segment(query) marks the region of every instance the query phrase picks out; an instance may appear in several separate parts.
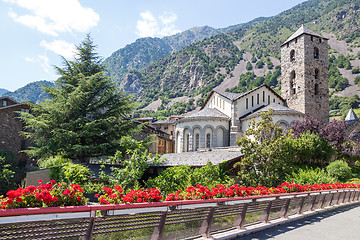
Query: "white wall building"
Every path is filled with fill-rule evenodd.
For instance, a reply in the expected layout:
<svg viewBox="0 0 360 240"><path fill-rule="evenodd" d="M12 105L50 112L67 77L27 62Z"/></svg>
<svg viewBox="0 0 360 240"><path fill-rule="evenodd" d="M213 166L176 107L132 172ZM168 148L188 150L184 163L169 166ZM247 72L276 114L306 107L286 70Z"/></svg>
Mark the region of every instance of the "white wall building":
<svg viewBox="0 0 360 240"><path fill-rule="evenodd" d="M292 82L297 82L297 87L298 91L291 92L291 97L289 97L289 91L282 91L283 97L279 95L267 85L262 85L252 90L242 94L216 91L211 92L199 111L176 122L175 135L176 153L196 151L200 148L218 148L232 146L236 146L236 140L242 137L253 119L259 120L261 112L273 109L273 121L279 124L280 128L285 129L290 126L293 121L304 119L305 114L316 115L317 112L321 113L322 120L327 121L328 105L324 104L324 109L318 107L322 104L314 104L320 102L328 102L328 92L324 90L322 94L319 94L320 84L325 89L328 84L328 79L326 74L322 74L321 78L315 77L311 74L293 74ZM302 25L282 46L282 84L283 88L289 81L288 72L294 71L300 69L306 72L313 73L314 64L318 64L317 69L323 70L320 65L322 59L318 59L319 54L327 56L327 39L309 29ZM313 43L315 36L319 43L317 48L300 39L309 39L309 43ZM298 61L294 60L294 52L297 52L300 56ZM315 58L315 63L313 61L299 61L302 59L312 59ZM319 80L320 78L321 82L315 84L307 84L308 82L312 83ZM317 49L317 54L314 54L314 49Z"/></svg>

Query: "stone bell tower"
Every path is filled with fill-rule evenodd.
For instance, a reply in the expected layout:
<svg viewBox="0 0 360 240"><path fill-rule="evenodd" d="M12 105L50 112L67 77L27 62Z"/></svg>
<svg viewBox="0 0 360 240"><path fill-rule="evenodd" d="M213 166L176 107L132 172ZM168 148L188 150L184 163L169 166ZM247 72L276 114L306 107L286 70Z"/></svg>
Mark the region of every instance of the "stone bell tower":
<svg viewBox="0 0 360 240"><path fill-rule="evenodd" d="M281 89L281 95L286 101L288 107L325 122L329 121L329 98L328 75L328 39L302 25L298 30L281 45L281 68L282 72Z"/></svg>

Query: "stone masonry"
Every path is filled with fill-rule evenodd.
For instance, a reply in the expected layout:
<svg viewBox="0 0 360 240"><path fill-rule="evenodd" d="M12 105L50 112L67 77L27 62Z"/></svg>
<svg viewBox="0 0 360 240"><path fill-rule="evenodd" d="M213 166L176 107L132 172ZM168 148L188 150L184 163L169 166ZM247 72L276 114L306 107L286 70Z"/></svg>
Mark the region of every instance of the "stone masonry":
<svg viewBox="0 0 360 240"><path fill-rule="evenodd" d="M327 39L312 31L303 26L281 46L281 64L282 74L281 95L286 101L288 107L301 112L309 116L314 117L326 123L329 118L329 101L328 78L328 46Z"/></svg>

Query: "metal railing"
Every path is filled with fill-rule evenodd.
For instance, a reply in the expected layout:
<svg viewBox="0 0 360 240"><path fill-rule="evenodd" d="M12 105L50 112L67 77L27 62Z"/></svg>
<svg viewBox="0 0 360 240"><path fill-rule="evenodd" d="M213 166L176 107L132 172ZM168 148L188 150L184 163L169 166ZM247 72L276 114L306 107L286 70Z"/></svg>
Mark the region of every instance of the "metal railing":
<svg viewBox="0 0 360 240"><path fill-rule="evenodd" d="M326 207L340 205L344 203L358 202L360 198L360 189L336 189L330 190L257 196L181 201L144 203L113 205L102 205L67 207L34 208L24 209L12 209L0 210L0 239L77 239L81 238L85 240L92 239L93 236L98 235L142 229L153 229L150 239L155 240L163 239L164 227L172 225L200 221L198 233L203 237L210 238L212 232L222 228L212 226L217 219L231 216L231 226L238 229L245 229L247 216L253 216L257 214L258 218L255 222L261 222L265 223L277 218L286 218L291 215Z"/></svg>

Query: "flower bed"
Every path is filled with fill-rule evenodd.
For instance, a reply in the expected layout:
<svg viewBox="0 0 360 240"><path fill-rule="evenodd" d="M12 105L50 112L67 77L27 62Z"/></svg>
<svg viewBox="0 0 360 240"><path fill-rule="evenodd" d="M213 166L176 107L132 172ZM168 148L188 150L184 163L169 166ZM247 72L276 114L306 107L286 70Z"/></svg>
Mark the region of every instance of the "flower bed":
<svg viewBox="0 0 360 240"><path fill-rule="evenodd" d="M203 199L226 198L276 194L296 192L301 192L336 189L353 188L360 188L360 184L344 184L338 183L306 185L300 185L293 183L286 183L286 182L276 187L267 188L262 186L254 187L239 186L236 184L228 187L224 185L217 185L216 187L210 188L199 185L195 187L189 187L184 191L178 191L174 193L168 194L165 198L161 195L160 190L152 188L150 189L130 190L127 194L123 190L119 185L113 188L103 187L105 194L101 195L97 194L95 195L99 200L100 204L113 204L138 203L168 201L190 200ZM7 193L7 197L0 202L1 209L43 207L70 206L79 206L87 204L86 199L83 195L83 191L79 185L75 184L68 185L64 183L58 184L52 179L50 183L42 184L38 187L32 186L15 190L11 190Z"/></svg>

